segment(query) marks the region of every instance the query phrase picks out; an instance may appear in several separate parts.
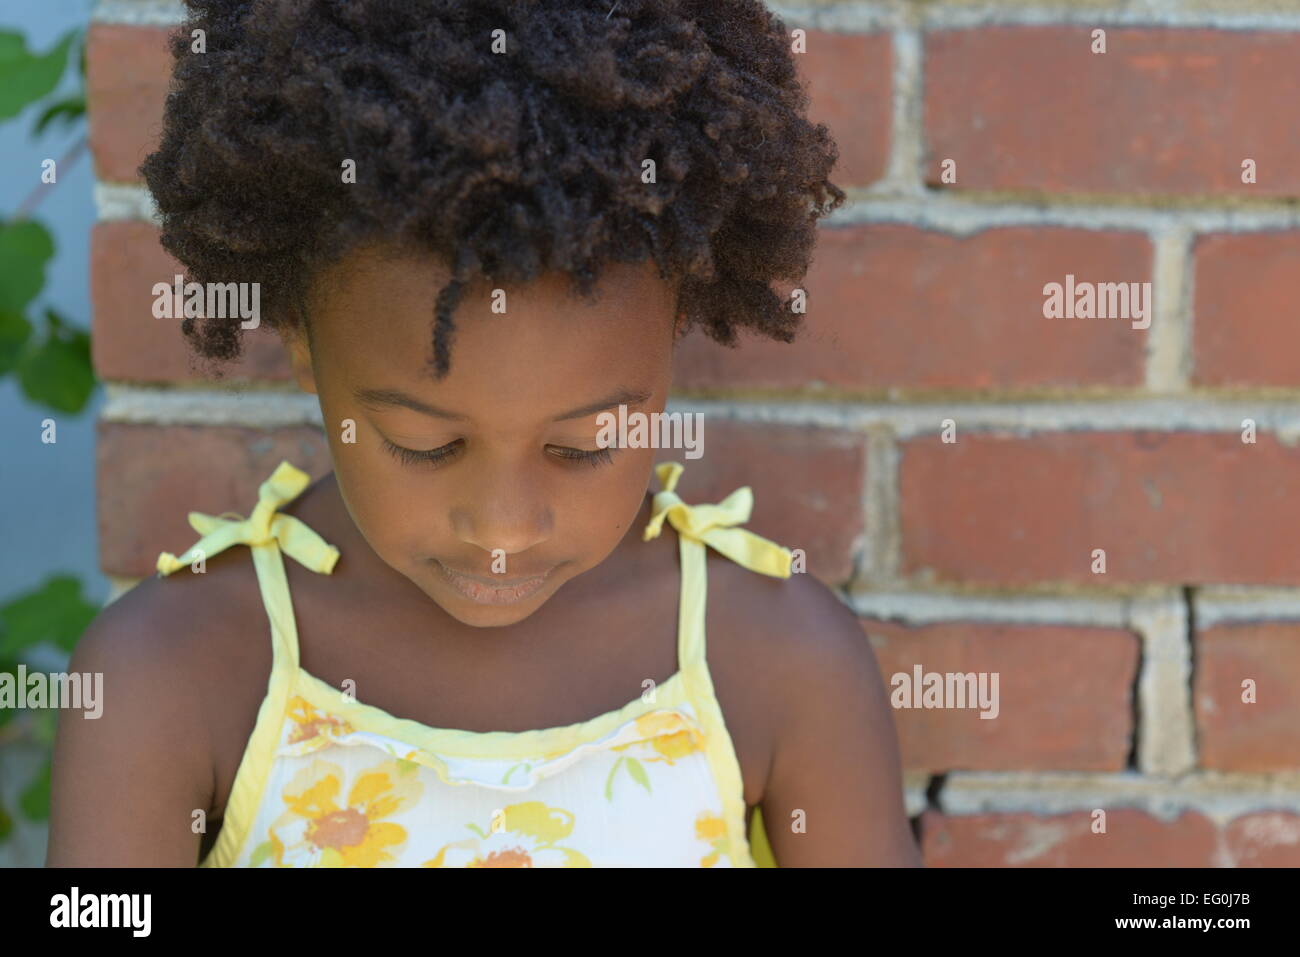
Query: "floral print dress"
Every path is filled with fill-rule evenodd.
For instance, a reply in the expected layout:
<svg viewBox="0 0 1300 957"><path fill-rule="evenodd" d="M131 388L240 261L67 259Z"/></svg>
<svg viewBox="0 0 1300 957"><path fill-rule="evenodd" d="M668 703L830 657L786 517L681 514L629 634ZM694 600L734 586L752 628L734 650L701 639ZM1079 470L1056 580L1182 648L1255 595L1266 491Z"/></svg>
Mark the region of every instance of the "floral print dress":
<svg viewBox="0 0 1300 957"><path fill-rule="evenodd" d="M749 487L739 489L719 504L685 505L674 490L684 466L673 461L655 467L662 486L643 537L654 538L667 520L679 534L682 574L678 646L679 671L621 708L572 725L520 732L478 732L434 728L393 716L327 684L300 667L296 627L281 552L319 573L330 574L340 554L297 518L276 510L299 495L311 479L285 460L259 488L259 501L248 519L191 512L188 521L203 537L183 555L160 554L157 569L164 576L234 544L250 545L271 628L273 663L268 689L233 785L218 838L201 867L735 867L774 866L758 808L747 835L741 772L707 668L704 631L706 547L713 547L754 571L781 578L790 576L791 552L742 528L753 506Z"/></svg>

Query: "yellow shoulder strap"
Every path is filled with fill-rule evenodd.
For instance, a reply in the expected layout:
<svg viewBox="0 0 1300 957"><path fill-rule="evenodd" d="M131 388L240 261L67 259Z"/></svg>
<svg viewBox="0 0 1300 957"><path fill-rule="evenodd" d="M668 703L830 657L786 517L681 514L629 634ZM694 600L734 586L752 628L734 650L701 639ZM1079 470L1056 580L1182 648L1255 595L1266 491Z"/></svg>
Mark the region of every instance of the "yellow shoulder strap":
<svg viewBox="0 0 1300 957"><path fill-rule="evenodd" d="M310 475L283 460L273 473L259 488L259 500L248 519L231 512L217 517L194 511L188 514L188 522L202 537L179 557L163 551L157 559L157 573L167 575L197 560L212 556L235 544L246 544L253 548L273 544L311 570L326 574L330 574L339 556L338 548L328 544L315 532L295 517L277 512L280 507L296 498L310 482Z"/></svg>
<svg viewBox="0 0 1300 957"><path fill-rule="evenodd" d="M298 519L276 510L297 497L310 482L310 476L283 460L273 473L259 488L259 501L247 519L235 513L213 516L198 512L188 513L189 524L203 536L179 557L166 552L161 553L157 561L158 574L166 576L194 562L214 555L235 544L250 545L264 605L271 625L273 649L272 685L280 684L297 669L299 661L297 630L281 550L308 568L318 573L331 574L340 552Z"/></svg>
<svg viewBox="0 0 1300 957"><path fill-rule="evenodd" d="M654 497L651 519L643 533L646 541L659 536L666 519L679 534L683 592L680 603L679 634L679 662L684 671L695 662L705 663L705 640L706 546L710 546L748 569L774 577L791 577L792 551L739 526L750 519L753 503L752 491L748 485L734 491L718 504L687 505L674 491L685 466L678 462L664 462L654 467L662 488ZM756 808L747 838L752 858L758 867L778 867L767 836L760 808ZM709 678L700 678L706 722L722 724L724 720ZM739 767L723 769L715 765L714 773L727 778L735 794L731 813L744 816ZM700 672L707 677L707 663Z"/></svg>
<svg viewBox="0 0 1300 957"><path fill-rule="evenodd" d="M739 526L749 520L753 505L752 491L748 485L735 490L720 503L688 505L674 491L684 468L680 462L663 462L654 467L663 489L654 496L651 518L644 532L644 540L648 541L659 536L665 518L671 523L681 537L710 546L740 564L754 571L774 577L789 578L791 573L792 554L790 550Z"/></svg>

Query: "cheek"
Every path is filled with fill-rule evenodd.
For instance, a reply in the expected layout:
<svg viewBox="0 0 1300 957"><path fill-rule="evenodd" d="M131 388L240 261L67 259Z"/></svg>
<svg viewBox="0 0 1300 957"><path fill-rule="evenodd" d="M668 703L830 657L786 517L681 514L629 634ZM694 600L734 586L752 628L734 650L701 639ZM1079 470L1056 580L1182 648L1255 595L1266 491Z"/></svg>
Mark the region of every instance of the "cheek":
<svg viewBox="0 0 1300 957"><path fill-rule="evenodd" d="M328 439L339 493L357 529L376 553L388 560L403 551L403 542L419 534L422 528L421 517L430 515L415 502L411 483L405 480L401 467L382 449L376 436L357 419L354 427L347 426L345 415L325 421L333 423Z"/></svg>
<svg viewBox="0 0 1300 957"><path fill-rule="evenodd" d="M641 511L647 491L658 491L658 484L652 479L657 449L627 449L622 451L614 469L618 475L608 483L600 509L599 526L592 531L600 537L603 545L614 546L626 533Z"/></svg>
<svg viewBox="0 0 1300 957"><path fill-rule="evenodd" d="M392 548L394 536L401 523L395 523L392 512L400 510L400 498L389 488L383 469L370 460L374 453L363 455L355 446L343 444L334 453L334 468L339 492L356 527L374 551L382 556Z"/></svg>

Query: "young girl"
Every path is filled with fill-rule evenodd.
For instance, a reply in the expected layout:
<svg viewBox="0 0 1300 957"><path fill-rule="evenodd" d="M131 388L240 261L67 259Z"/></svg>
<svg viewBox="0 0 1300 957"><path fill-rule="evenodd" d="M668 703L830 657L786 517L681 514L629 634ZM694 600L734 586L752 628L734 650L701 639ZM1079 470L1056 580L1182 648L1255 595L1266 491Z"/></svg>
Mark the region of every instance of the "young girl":
<svg viewBox="0 0 1300 957"><path fill-rule="evenodd" d="M740 326L790 342L801 318L770 284L805 275L819 218L844 199L826 177L837 156L825 127L809 124L785 25L752 0L502 0L470 4L417 0L190 0L190 17L173 42L176 65L159 147L141 168L161 212L163 242L197 282L257 282L263 319L284 339L299 387L317 395L334 470L316 481L285 460L249 496L247 516L190 513L199 538L97 617L69 667L105 675L103 718L62 723L56 748L49 858L52 865L295 866L893 866L919 863L902 804L897 743L882 680L856 616L815 577L791 573L791 552L743 528L753 505L747 486L715 503L697 501L694 459L602 437L603 414L650 416L666 409L675 342L693 325L727 346ZM199 356L227 361L240 355L240 319L211 318L182 325Z"/></svg>

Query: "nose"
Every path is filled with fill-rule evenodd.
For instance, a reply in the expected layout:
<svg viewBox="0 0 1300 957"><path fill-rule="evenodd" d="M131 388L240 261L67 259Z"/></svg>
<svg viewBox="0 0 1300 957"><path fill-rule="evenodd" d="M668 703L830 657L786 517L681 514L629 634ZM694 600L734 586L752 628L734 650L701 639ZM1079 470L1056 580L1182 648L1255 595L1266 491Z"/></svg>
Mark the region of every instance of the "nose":
<svg viewBox="0 0 1300 957"><path fill-rule="evenodd" d="M524 552L551 536L552 518L550 508L534 484L526 480L521 470L509 469L492 478L480 479L466 491L464 503L452 511L453 530L462 541L477 546L492 555L499 548L508 556Z"/></svg>

